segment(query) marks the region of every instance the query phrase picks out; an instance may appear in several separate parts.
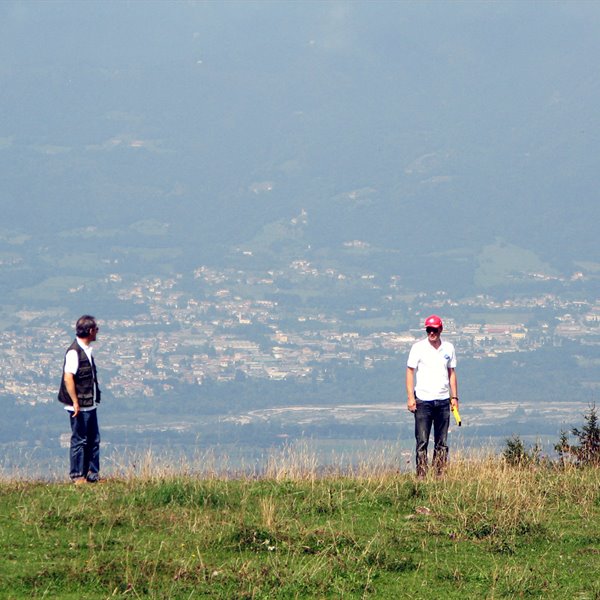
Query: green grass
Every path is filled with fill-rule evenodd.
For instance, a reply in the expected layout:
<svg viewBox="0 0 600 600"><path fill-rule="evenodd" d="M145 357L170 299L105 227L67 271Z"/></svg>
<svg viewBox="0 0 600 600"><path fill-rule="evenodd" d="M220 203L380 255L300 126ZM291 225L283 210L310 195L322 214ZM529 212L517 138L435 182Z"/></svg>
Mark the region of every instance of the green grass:
<svg viewBox="0 0 600 600"><path fill-rule="evenodd" d="M598 469L510 469L497 458L476 461L456 461L443 479L418 482L410 475L365 467L352 474L317 477L314 470L271 470L265 478L194 477L170 472L127 477L91 486L6 480L0 483L0 529L2 536L0 559L0 598L269 598L503 598L600 599L600 478Z"/></svg>
<svg viewBox="0 0 600 600"><path fill-rule="evenodd" d="M547 263L543 262L536 254L524 248L508 243L498 237L494 243L484 246L478 257L478 265L474 276L476 285L486 287L504 284L510 281L513 285L522 278L525 273L538 272L550 275L557 275L556 271Z"/></svg>

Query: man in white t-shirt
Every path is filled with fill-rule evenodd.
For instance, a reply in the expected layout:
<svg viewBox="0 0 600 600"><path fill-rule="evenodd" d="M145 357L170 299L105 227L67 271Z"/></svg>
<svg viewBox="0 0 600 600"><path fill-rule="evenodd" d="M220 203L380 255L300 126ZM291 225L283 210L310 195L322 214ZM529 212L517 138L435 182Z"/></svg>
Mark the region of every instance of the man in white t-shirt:
<svg viewBox="0 0 600 600"><path fill-rule="evenodd" d="M425 321L427 338L415 343L411 348L407 362L406 381L407 407L415 416L416 460L416 471L419 478L425 477L428 465L428 444L432 425L434 430L434 443L433 464L437 474L441 475L447 462L448 452L447 438L451 407L458 409L458 401L455 350L453 344L441 340L443 325L441 318L432 314Z"/></svg>
<svg viewBox="0 0 600 600"><path fill-rule="evenodd" d="M99 459L100 449L100 435L97 417L97 407L101 397L91 343L95 341L99 328L94 317L90 315L83 315L76 323L76 338L66 351L58 398L68 412L72 432L70 447L70 477L75 484L98 482L100 463Z"/></svg>

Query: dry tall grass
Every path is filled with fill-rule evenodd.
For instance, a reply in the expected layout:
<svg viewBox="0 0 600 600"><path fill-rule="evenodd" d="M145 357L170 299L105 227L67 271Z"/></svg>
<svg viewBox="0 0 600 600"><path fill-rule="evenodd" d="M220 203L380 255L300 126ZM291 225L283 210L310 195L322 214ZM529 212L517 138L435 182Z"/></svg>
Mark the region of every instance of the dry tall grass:
<svg viewBox="0 0 600 600"><path fill-rule="evenodd" d="M20 498L6 503L6 523L15 523L13 545L27 532L31 539L20 549L27 558L41 539L47 543L35 557L36 576L32 579L18 570L19 561L14 561L12 578L27 590L76 590L82 574L72 566L73 555L85 553L87 573L104 594L134 597L192 597L198 588L213 597L421 597L424 582L441 597L538 597L548 589L547 597L600 597L600 588L585 581L586 565L598 567L594 529L586 530L587 523L597 521L600 498L600 469L555 466L547 462L513 468L492 451L454 451L445 475L417 480L403 450L394 444L350 461L344 455L329 455L325 465L309 443L297 443L272 451L263 469L232 467L210 453L199 453L191 459L150 451L110 456L103 462L109 483L81 491L79 487L35 485L24 481L3 490ZM571 583L561 569L564 554L570 552L579 580ZM46 571L48 556L56 557L56 548L62 548L59 579ZM599 595L557 595L566 583L573 592ZM408 586L411 596L397 595ZM394 590L388 595L377 596L384 589ZM535 543L535 555L528 549Z"/></svg>

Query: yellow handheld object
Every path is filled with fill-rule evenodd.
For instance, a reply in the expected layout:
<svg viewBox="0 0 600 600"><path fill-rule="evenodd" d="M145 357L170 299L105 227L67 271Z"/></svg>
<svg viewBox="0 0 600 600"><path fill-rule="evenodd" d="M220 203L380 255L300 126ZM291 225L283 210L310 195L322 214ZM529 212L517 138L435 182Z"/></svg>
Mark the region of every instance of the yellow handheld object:
<svg viewBox="0 0 600 600"><path fill-rule="evenodd" d="M458 426L460 427L461 425L461 418L457 407L455 406L450 408Z"/></svg>

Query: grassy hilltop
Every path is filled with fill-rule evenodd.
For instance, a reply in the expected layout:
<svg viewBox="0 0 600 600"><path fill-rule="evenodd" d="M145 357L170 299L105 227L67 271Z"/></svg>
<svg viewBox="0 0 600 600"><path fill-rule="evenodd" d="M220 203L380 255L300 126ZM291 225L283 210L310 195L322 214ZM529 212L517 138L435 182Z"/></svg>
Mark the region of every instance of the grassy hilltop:
<svg viewBox="0 0 600 600"><path fill-rule="evenodd" d="M262 478L196 477L190 474L146 471L93 486L4 480L0 485L1 552L0 557L0 598L58 598L63 599L150 598L506 598L600 599L600 472L597 468L511 467L496 456L477 460L455 459L444 479L417 482L412 475L394 473L374 465L358 468L354 472L319 475L313 468L273 468Z"/></svg>

